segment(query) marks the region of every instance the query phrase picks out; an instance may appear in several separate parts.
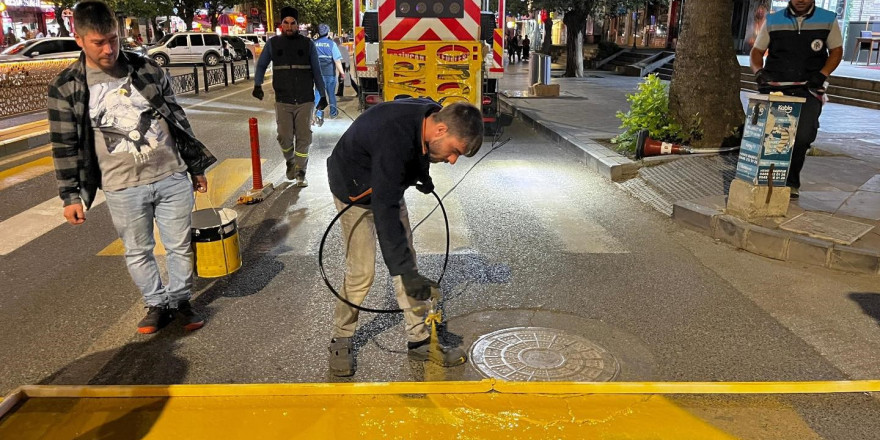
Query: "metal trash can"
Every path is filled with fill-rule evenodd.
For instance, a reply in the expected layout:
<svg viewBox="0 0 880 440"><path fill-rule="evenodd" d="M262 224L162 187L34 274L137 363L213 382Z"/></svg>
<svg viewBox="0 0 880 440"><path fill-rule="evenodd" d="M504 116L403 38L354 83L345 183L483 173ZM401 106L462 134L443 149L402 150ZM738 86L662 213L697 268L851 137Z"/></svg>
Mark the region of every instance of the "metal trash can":
<svg viewBox="0 0 880 440"><path fill-rule="evenodd" d="M544 84L550 84L551 72L551 60L549 55L537 53L531 53L529 61L529 84L533 85L537 83Z"/></svg>

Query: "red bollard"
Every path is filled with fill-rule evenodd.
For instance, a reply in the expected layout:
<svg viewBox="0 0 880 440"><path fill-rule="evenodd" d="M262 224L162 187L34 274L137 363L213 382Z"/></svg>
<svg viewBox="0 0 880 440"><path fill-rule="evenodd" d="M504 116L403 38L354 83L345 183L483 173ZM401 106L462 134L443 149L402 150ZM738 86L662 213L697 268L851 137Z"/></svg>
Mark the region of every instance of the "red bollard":
<svg viewBox="0 0 880 440"><path fill-rule="evenodd" d="M258 122L256 118L250 118L249 120L251 153L252 163L253 186L253 190L259 190L263 189L263 184L262 180L261 167L260 149L258 127Z"/></svg>
<svg viewBox="0 0 880 440"><path fill-rule="evenodd" d="M249 118L249 124L252 166L253 188L244 195L240 196L238 200L238 204L253 204L263 201L274 189L274 185L270 183L264 187L263 182L261 167L260 146L259 141L258 122L256 118Z"/></svg>

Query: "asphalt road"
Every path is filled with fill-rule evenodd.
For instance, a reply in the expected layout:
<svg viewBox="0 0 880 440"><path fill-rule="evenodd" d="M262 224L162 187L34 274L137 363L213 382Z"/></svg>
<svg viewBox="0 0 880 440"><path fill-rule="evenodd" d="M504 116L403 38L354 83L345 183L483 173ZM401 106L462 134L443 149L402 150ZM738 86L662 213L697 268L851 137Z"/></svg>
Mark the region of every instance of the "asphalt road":
<svg viewBox="0 0 880 440"><path fill-rule="evenodd" d="M432 167L432 175L449 215L453 249L442 285L446 339L469 346L481 335L500 329L528 326L555 328L584 337L608 350L619 361L618 381L797 381L880 378L880 293L877 278L775 261L742 252L678 226L583 167L576 157L516 122L499 139L510 141L495 150L489 137L477 157ZM318 242L335 211L326 181L325 158L350 122L345 115L316 128L308 175L310 186L302 190L283 185L263 203L238 207L244 266L238 273L216 280L197 279L195 305L206 314L206 327L188 335L175 323L152 336L137 335L134 327L145 311L120 256L96 255L116 239L105 204L91 210L83 226L60 225L0 259L0 393L23 384L133 384L321 382L338 380L327 374L327 347L334 299L323 285L317 265ZM280 178L281 154L275 143L271 93L262 103L251 98L248 85L241 84L205 95L181 97L197 136L223 161L249 157L247 117L259 118L265 176ZM362 314L357 339L357 374L347 381L475 380L482 377L470 364L446 370L407 361L400 316ZM880 434L880 404L868 394L766 397L784 404L808 432L827 438L877 438ZM0 223L56 195L51 172L0 188ZM444 229L437 211L414 231L421 269L430 276L438 277L443 258ZM420 222L434 207L435 199L410 190L407 195L413 225ZM341 242L337 231L328 240L326 268L337 283L341 280ZM391 306L388 275L381 266L367 306ZM347 97L341 108L355 117L355 102ZM737 400L719 397L719 408ZM215 203L233 207L234 197Z"/></svg>

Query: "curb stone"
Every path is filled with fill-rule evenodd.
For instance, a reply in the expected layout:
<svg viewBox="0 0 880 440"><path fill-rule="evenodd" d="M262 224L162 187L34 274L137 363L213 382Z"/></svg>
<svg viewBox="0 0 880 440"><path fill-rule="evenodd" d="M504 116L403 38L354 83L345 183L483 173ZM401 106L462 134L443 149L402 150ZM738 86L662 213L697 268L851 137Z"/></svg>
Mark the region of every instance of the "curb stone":
<svg viewBox="0 0 880 440"><path fill-rule="evenodd" d="M532 111L519 109L506 97L498 97L513 111L513 116L518 118L544 136L555 142L572 150L581 157L581 161L588 169L597 173L603 177L615 182L624 181L637 176L640 165L636 162L616 153L589 139L578 139L563 133L558 133L546 125L544 121L537 117Z"/></svg>
<svg viewBox="0 0 880 440"><path fill-rule="evenodd" d="M880 251L845 246L814 238L779 230L771 229L751 224L717 210L689 201L680 201L673 205L673 220L680 224L730 244L737 248L758 255L779 260L819 266L849 272L872 274L880 274Z"/></svg>

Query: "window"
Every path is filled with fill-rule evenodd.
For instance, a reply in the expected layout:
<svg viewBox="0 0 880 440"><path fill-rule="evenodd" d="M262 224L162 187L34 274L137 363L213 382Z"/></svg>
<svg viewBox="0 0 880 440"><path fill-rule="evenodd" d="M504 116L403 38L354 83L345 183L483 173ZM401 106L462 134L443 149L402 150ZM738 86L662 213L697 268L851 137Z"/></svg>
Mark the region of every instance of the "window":
<svg viewBox="0 0 880 440"><path fill-rule="evenodd" d="M190 35L190 38L191 46L203 46L205 45L203 40L202 35Z"/></svg>
<svg viewBox="0 0 880 440"><path fill-rule="evenodd" d="M213 34L208 34L204 35L204 42L205 46L221 46L220 39L219 35Z"/></svg>
<svg viewBox="0 0 880 440"><path fill-rule="evenodd" d="M62 43L62 52L66 52L79 51L82 49L76 44L75 40L63 40Z"/></svg>
<svg viewBox="0 0 880 440"><path fill-rule="evenodd" d="M36 55L38 54L43 55L58 52L58 48L54 44L55 42L50 41L48 42L42 42L33 46L25 55Z"/></svg>
<svg viewBox="0 0 880 440"><path fill-rule="evenodd" d="M188 40L186 35L177 35L172 42L173 44L171 45L176 46L184 47L188 46Z"/></svg>

